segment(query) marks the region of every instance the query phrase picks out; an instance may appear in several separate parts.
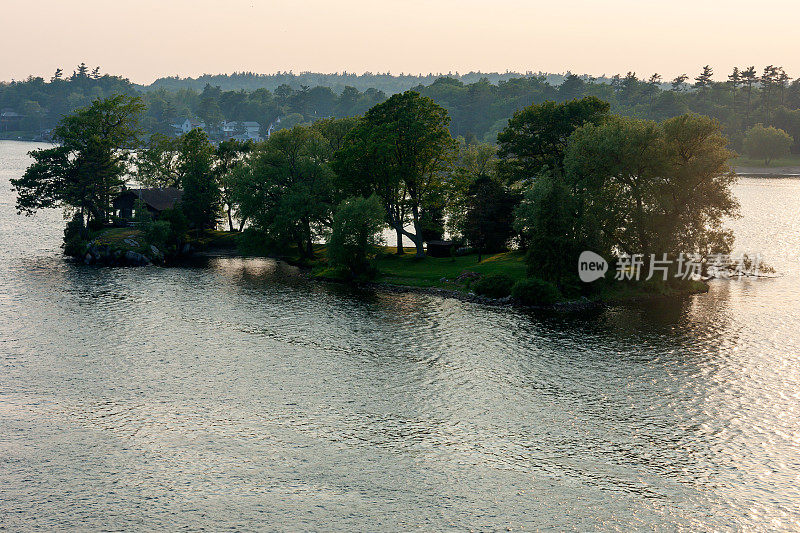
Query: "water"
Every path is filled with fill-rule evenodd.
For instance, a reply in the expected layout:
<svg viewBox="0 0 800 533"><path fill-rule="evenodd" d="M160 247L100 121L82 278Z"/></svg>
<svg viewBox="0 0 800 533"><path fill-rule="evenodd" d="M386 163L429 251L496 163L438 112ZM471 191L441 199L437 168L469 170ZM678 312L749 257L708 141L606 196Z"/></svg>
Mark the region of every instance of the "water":
<svg viewBox="0 0 800 533"><path fill-rule="evenodd" d="M800 530L800 314L799 309L800 179L744 179L736 188L744 216L733 223L741 250L763 253L783 276L772 280L712 283L711 293L668 304L622 307L576 316L542 316L419 295L373 293L307 282L290 266L266 260L217 259L197 268L96 268L65 263L59 255L63 216L55 210L29 218L15 216L9 180L24 171L29 143L1 142L0 159L0 529L425 530L572 529Z"/></svg>

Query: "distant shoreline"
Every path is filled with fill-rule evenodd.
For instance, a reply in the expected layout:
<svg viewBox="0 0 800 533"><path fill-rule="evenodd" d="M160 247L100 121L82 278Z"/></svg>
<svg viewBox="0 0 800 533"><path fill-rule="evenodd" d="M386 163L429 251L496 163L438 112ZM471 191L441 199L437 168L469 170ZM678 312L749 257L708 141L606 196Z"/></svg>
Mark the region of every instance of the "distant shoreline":
<svg viewBox="0 0 800 533"><path fill-rule="evenodd" d="M737 175L741 177L800 177L800 166L763 167L737 166L733 168Z"/></svg>

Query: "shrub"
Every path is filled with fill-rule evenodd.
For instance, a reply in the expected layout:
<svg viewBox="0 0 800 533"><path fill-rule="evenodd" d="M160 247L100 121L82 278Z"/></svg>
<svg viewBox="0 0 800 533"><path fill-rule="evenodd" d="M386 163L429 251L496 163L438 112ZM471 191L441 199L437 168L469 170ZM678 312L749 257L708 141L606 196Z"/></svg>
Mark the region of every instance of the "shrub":
<svg viewBox="0 0 800 533"><path fill-rule="evenodd" d="M556 286L549 282L536 278L529 278L518 281L512 288L511 293L516 300L525 305L550 305L555 303L561 299L561 294Z"/></svg>
<svg viewBox="0 0 800 533"><path fill-rule="evenodd" d="M183 241L189 228L188 220L182 210L178 208L171 209L167 209L161 212L159 220L168 222L170 227L170 233L169 240L171 244L175 244L177 245Z"/></svg>
<svg viewBox="0 0 800 533"><path fill-rule="evenodd" d="M164 252L172 236L172 230L169 221L159 220L148 224L143 229L146 241L150 244L155 246Z"/></svg>
<svg viewBox="0 0 800 533"><path fill-rule="evenodd" d="M476 294L482 295L493 298L502 298L510 295L514 282L512 278L504 274L492 274L482 278L473 284L473 289Z"/></svg>

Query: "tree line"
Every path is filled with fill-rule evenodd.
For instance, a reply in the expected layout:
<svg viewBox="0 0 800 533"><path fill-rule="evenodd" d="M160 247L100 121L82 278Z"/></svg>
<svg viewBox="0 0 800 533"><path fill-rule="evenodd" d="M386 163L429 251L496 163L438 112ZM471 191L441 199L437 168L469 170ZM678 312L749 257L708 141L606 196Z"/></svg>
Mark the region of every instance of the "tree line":
<svg viewBox="0 0 800 533"><path fill-rule="evenodd" d="M425 243L449 236L458 246L481 254L515 248L526 250L531 275L565 292L582 290L575 280L578 253L591 249L608 257L638 254L698 254L703 257L730 251L732 236L722 222L738 212L730 188L735 178L727 165L732 153L716 119L689 113L658 122L613 114L609 103L592 96L568 101L532 104L514 113L495 144L452 137L447 109L413 90L393 95L356 118L330 118L278 131L261 143L227 141L214 146L200 128L175 139L154 136L143 142L137 122L145 106L139 97L122 95L99 101L62 120L54 132L60 145L31 152L34 162L13 185L18 194L17 209L29 214L46 207L64 206L73 212L75 225L97 231L114 222L109 203L129 176L156 187L176 186L183 189L179 218L170 213L169 219L199 232L225 222L230 230L242 232L242 245L272 252L291 249L307 260L316 255L314 243L328 242L328 260L355 276L367 272L382 230L389 227L396 236L397 253L404 253L403 237L411 241L415 255L425 257Z"/></svg>
<svg viewBox="0 0 800 533"><path fill-rule="evenodd" d="M752 66L738 67L726 75L726 81L714 81L712 67L706 66L694 76L684 74L666 81L658 73L642 77L633 72L598 79L570 74L556 78L543 74L517 75L497 75L475 79L475 74L462 76L422 77L413 90L431 98L448 111L450 134L472 141L496 143L498 133L503 130L513 113L532 103L563 102L592 95L608 102L614 114L659 121L691 112L716 118L735 149L744 150L747 133L758 124L783 130L792 138L790 150L800 154L800 81L794 80L779 66L769 65L761 69ZM338 82L354 77L349 74L315 76L309 73L274 78L287 81L272 88L226 90L207 82L202 90L169 83L145 91L122 78L106 75L82 65L69 78L57 71L50 81L32 77L24 81L0 85L0 108L12 108L25 115L23 129L34 131L55 126L63 115L89 104L92 100L118 94L140 95L145 105L142 124L148 133L173 134L172 124L176 118L199 118L209 126L223 121L258 121L265 129L279 118L284 128L325 118L342 118L364 114L369 108L387 99L399 85L384 90L372 87L361 90ZM245 74L226 77L235 80L260 79L256 75ZM382 75L407 81L418 78ZM234 88L238 82L232 81L224 84ZM252 84L242 83L242 87L253 88ZM332 85L312 85L315 81ZM206 81L221 81L210 76ZM377 80L376 75L364 79Z"/></svg>

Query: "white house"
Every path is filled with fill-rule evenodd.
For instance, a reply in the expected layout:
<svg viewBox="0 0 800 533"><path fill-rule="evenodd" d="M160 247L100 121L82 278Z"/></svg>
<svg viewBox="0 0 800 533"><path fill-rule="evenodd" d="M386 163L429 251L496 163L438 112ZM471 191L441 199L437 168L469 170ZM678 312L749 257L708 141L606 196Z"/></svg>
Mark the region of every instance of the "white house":
<svg viewBox="0 0 800 533"><path fill-rule="evenodd" d="M172 127L176 130L176 134L180 135L185 134L196 128L205 129L206 127L205 123L201 121L186 118L182 122L180 121L172 124Z"/></svg>
<svg viewBox="0 0 800 533"><path fill-rule="evenodd" d="M261 126L258 122L252 121L245 121L240 123L235 121L224 121L221 125L221 130L222 134L225 139L248 140L258 141L262 140L260 133Z"/></svg>

